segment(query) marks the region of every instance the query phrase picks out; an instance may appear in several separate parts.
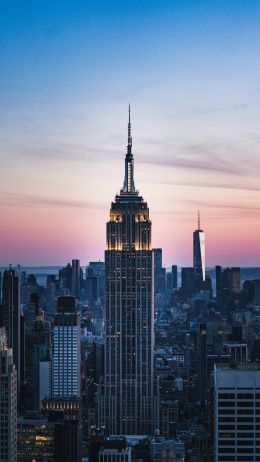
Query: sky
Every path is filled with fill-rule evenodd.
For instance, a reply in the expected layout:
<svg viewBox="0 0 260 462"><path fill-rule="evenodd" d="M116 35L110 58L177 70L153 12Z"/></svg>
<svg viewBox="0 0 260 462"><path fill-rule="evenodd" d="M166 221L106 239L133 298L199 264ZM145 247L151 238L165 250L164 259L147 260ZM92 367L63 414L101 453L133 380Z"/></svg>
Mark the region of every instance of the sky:
<svg viewBox="0 0 260 462"><path fill-rule="evenodd" d="M260 266L260 131L260 1L246 0L193 1L189 0L144 0L24 1L1 0L0 37L0 265L14 264L31 265L62 265L73 258L79 258L82 264L104 258L105 232L111 201L122 186L127 138L128 103L131 102L133 147L135 159L135 183L149 205L153 228L153 247L163 247L163 261L166 266L173 264L189 267L192 263L192 233L197 224L197 210L200 209L202 226L206 234L206 266L223 265Z"/></svg>

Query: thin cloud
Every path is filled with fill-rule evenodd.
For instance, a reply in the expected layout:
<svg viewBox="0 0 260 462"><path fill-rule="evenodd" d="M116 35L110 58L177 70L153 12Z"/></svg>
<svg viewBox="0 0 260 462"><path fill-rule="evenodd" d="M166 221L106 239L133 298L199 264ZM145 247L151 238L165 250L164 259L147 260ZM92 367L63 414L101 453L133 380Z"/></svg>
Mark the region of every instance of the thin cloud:
<svg viewBox="0 0 260 462"><path fill-rule="evenodd" d="M100 204L88 201L77 201L62 199L39 196L27 195L19 194L4 192L0 192L1 205L10 206L29 206L33 206L62 207L67 207L87 209L96 210L104 210L104 207Z"/></svg>
<svg viewBox="0 0 260 462"><path fill-rule="evenodd" d="M184 157L176 156L172 158L148 158L140 160L144 164L167 167L175 168L179 168L187 170L205 171L215 173L224 173L234 175L242 175L251 170L244 166L236 165L227 162L222 159L218 159L215 157L209 160L205 159L199 159Z"/></svg>

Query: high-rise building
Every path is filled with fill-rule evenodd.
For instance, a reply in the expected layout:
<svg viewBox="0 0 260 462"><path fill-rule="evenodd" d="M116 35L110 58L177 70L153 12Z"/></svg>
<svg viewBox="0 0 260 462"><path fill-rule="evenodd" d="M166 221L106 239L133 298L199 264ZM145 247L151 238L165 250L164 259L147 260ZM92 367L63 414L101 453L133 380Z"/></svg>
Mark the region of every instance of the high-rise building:
<svg viewBox="0 0 260 462"><path fill-rule="evenodd" d="M81 274L80 261L77 259L73 259L72 262L72 276L71 291L71 295L72 295L78 299L80 298L81 284Z"/></svg>
<svg viewBox="0 0 260 462"><path fill-rule="evenodd" d="M20 319L21 315L20 304L19 281L19 277L15 270L10 267L9 269L4 271L3 277L2 296L4 323L6 330L7 341L8 347L12 349L13 353L13 360L16 368L17 376L18 392L19 394L20 374Z"/></svg>
<svg viewBox="0 0 260 462"><path fill-rule="evenodd" d="M53 373L52 384L52 397L56 398L60 397L65 398L80 397L80 363L81 359L80 340L80 315L77 311L76 301L75 297L70 296L58 297L58 311L54 316L53 349L53 362L52 369Z"/></svg>
<svg viewBox="0 0 260 462"><path fill-rule="evenodd" d="M154 276L154 293L156 294L160 292L160 286L162 270L162 249L160 248L154 248L153 251L153 256Z"/></svg>
<svg viewBox="0 0 260 462"><path fill-rule="evenodd" d="M195 287L194 269L191 267L184 267L186 268L181 268L181 289L185 295L185 296L189 297L190 296L194 293Z"/></svg>
<svg viewBox="0 0 260 462"><path fill-rule="evenodd" d="M193 232L193 264L195 280L195 285L196 289L200 289L205 281L205 234L200 225L200 212L198 212L198 229Z"/></svg>
<svg viewBox="0 0 260 462"><path fill-rule="evenodd" d="M130 115L129 109L128 136L128 143L125 161L125 177L123 187L111 205L110 219L107 225L107 245L105 254L106 290L105 300L106 308L105 329L106 333L105 348L105 371L104 382L99 391L99 423L105 426L107 434L152 434L157 426L155 415L157 399L155 395L154 384L154 317L153 294L153 261L151 239L151 223L147 204L135 189L134 178L134 160L132 152L132 145Z"/></svg>
<svg viewBox="0 0 260 462"><path fill-rule="evenodd" d="M225 268L223 271L220 266L216 266L216 299L218 306L223 314L228 314L230 310L234 310L239 308L240 302L240 268L238 267Z"/></svg>
<svg viewBox="0 0 260 462"><path fill-rule="evenodd" d="M201 403L204 403L207 399L207 327L205 322L201 322L198 326L197 341L198 350L197 354L198 358L198 398Z"/></svg>
<svg viewBox="0 0 260 462"><path fill-rule="evenodd" d="M175 289L179 288L178 287L178 269L177 265L172 265L172 282L173 286L171 286Z"/></svg>
<svg viewBox="0 0 260 462"><path fill-rule="evenodd" d="M15 366L13 360L12 349L8 347L6 333L4 325L4 319L2 306L0 306L0 458L1 462L17 462L17 441L16 437L17 415L17 379Z"/></svg>
<svg viewBox="0 0 260 462"><path fill-rule="evenodd" d="M236 366L221 365L215 366L214 375L214 408L215 412L214 421L214 437L215 449L214 447L215 462L244 461L260 461L260 441L259 436L260 414L260 372L259 365L253 363L249 364Z"/></svg>

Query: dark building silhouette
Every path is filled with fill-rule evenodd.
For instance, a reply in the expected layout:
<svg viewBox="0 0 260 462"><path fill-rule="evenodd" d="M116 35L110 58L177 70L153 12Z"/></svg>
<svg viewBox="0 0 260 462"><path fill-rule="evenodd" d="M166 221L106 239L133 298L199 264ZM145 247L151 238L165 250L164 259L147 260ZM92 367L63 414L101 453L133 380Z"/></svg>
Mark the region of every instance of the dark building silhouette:
<svg viewBox="0 0 260 462"><path fill-rule="evenodd" d="M236 310L240 305L240 268L238 267L227 268L223 270L220 266L216 266L216 298L217 304L220 310L224 315L228 316L231 310Z"/></svg>
<svg viewBox="0 0 260 462"><path fill-rule="evenodd" d="M178 287L178 269L177 265L172 265L172 285L173 289L177 289Z"/></svg>
<svg viewBox="0 0 260 462"><path fill-rule="evenodd" d="M192 295L194 293L195 289L195 282L194 271L193 267L189 267L185 268L182 268L181 271L181 288L183 293L188 297Z"/></svg>
<svg viewBox="0 0 260 462"><path fill-rule="evenodd" d="M19 278L15 270L10 267L9 269L4 271L3 277L2 296L2 300L4 316L4 323L6 331L7 341L8 348L12 348L13 352L13 359L15 366L17 375L17 379L18 393L19 395L20 383L20 336L21 316L20 303L19 282Z"/></svg>
<svg viewBox="0 0 260 462"><path fill-rule="evenodd" d="M8 347L6 332L4 324L4 317L3 308L1 304L0 309L0 462L17 462L17 443L16 436L17 414L17 379L15 366L13 362L12 348Z"/></svg>
<svg viewBox="0 0 260 462"><path fill-rule="evenodd" d="M71 295L72 295L78 299L80 299L81 287L81 274L80 261L77 259L73 259L72 262L72 274L71 291Z"/></svg>

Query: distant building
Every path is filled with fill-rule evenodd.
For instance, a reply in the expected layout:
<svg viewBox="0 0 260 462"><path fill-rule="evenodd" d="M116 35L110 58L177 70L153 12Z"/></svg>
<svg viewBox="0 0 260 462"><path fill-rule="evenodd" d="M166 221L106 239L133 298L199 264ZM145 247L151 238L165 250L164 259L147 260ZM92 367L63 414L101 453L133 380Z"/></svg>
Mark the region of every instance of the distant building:
<svg viewBox="0 0 260 462"><path fill-rule="evenodd" d="M65 294L69 295L71 294L72 284L72 267L70 263L68 263L65 267L59 270L59 282L60 288L64 289L65 293Z"/></svg>
<svg viewBox="0 0 260 462"><path fill-rule="evenodd" d="M198 338L197 336L198 353L197 358L198 356L198 398L201 403L205 403L207 400L207 377L208 373L207 368L207 364L208 360L207 355L207 327L205 322L201 322L198 326Z"/></svg>
<svg viewBox="0 0 260 462"><path fill-rule="evenodd" d="M204 231L200 228L200 214L198 211L198 228L193 233L193 263L195 282L195 288L199 290L203 287L203 283L205 282L205 235Z"/></svg>
<svg viewBox="0 0 260 462"><path fill-rule="evenodd" d="M193 267L189 267L185 268L182 268L181 271L181 289L184 294L188 297L192 295L194 293L195 289L195 282L194 271Z"/></svg>
<svg viewBox="0 0 260 462"><path fill-rule="evenodd" d="M173 289L177 289L178 287L178 269L177 265L172 265L172 285Z"/></svg>
<svg viewBox="0 0 260 462"><path fill-rule="evenodd" d="M81 287L81 274L80 261L77 259L73 259L72 262L72 276L71 291L71 295L77 298L78 299L80 299Z"/></svg>
<svg viewBox="0 0 260 462"><path fill-rule="evenodd" d="M215 366L214 375L214 390L215 402L214 407L215 411L214 424L215 433L214 438L215 446L214 450L215 462L244 461L256 461L260 459L259 452L259 431L258 433L260 414L260 370L258 365L253 363L245 365L233 367L221 365Z"/></svg>
<svg viewBox="0 0 260 462"><path fill-rule="evenodd" d="M105 269L104 262L99 261L95 262L90 262L86 269L86 296L89 301L97 301L100 297L104 296Z"/></svg>
<svg viewBox="0 0 260 462"><path fill-rule="evenodd" d="M240 296L240 268L238 267L226 268L222 270L221 266L216 266L216 300L220 310L223 314L228 315L229 311L239 308Z"/></svg>
<svg viewBox="0 0 260 462"><path fill-rule="evenodd" d="M153 252L153 257L154 277L154 292L155 294L160 293L161 289L162 269L162 249L160 248L154 248L152 252Z"/></svg>

